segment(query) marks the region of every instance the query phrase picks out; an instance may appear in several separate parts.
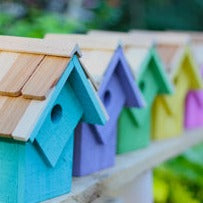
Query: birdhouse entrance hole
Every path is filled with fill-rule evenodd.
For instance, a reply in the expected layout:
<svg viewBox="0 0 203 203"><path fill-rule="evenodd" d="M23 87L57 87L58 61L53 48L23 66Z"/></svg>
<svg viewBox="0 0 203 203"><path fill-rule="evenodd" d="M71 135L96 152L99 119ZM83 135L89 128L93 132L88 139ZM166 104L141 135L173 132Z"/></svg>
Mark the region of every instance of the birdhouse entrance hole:
<svg viewBox="0 0 203 203"><path fill-rule="evenodd" d="M58 104L54 106L51 112L51 119L53 123L59 122L62 116L62 107Z"/></svg>
<svg viewBox="0 0 203 203"><path fill-rule="evenodd" d="M111 97L111 94L109 90L107 90L104 95L104 104L106 107L109 106Z"/></svg>
<svg viewBox="0 0 203 203"><path fill-rule="evenodd" d="M142 92L144 92L145 86L145 85L144 81L141 81L140 85L139 85Z"/></svg>

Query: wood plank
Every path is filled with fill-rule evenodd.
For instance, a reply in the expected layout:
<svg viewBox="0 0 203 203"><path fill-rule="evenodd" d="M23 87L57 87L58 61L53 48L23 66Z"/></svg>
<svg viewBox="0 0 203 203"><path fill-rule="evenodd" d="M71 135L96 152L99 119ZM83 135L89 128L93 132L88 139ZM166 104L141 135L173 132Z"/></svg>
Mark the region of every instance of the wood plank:
<svg viewBox="0 0 203 203"><path fill-rule="evenodd" d="M4 97L0 96L0 110L6 101L7 99L7 97Z"/></svg>
<svg viewBox="0 0 203 203"><path fill-rule="evenodd" d="M21 55L20 53L15 61L14 62L15 55L14 53L14 57L10 59L12 60L7 62L5 67L8 67L8 69L6 73L0 82L0 95L13 96L18 96L21 94L21 90L27 81L33 73L44 57L43 55L22 54ZM9 56L5 59L9 60ZM9 67L7 66L12 65L9 69Z"/></svg>
<svg viewBox="0 0 203 203"><path fill-rule="evenodd" d="M25 85L22 90L23 97L26 98L40 100L45 100L48 95L52 87L54 87L60 78L62 74L66 68L70 59L70 58L55 57L51 56L46 56L39 66L30 78Z"/></svg>
<svg viewBox="0 0 203 203"><path fill-rule="evenodd" d="M143 38L139 37L138 40L133 34L124 32L106 31L96 30L92 30L88 32L88 35L92 37L100 37L104 39L109 39L113 38L120 42L123 47L144 47L148 48L152 46L152 40L148 38Z"/></svg>
<svg viewBox="0 0 203 203"><path fill-rule="evenodd" d="M129 183L133 180L140 176L144 172L149 170L161 163L182 153L187 149L197 144L203 143L203 128L185 132L184 131L183 135L176 138L165 140L153 142L149 147L129 153L117 156L115 166L109 169L104 170L100 172L88 176L77 178L73 178L72 190L71 193L49 200L48 200L43 203L87 203L92 201L102 195L108 194L111 191L113 191L122 186Z"/></svg>
<svg viewBox="0 0 203 203"><path fill-rule="evenodd" d="M12 66L19 55L20 54L8 52L0 52L0 82L2 79L6 74Z"/></svg>
<svg viewBox="0 0 203 203"><path fill-rule="evenodd" d="M17 125L20 119L23 115L28 106L31 101L32 100L26 100L21 97L15 98L17 97L8 97L0 96L0 100L5 100L0 109L0 136L10 136ZM6 97L6 101L5 99Z"/></svg>
<svg viewBox="0 0 203 203"><path fill-rule="evenodd" d="M87 51L83 51L83 56L81 59L83 65L84 63L84 65L87 70L91 75L95 81L96 81L99 85L101 81L106 70L107 69L112 57L114 52L112 51L95 50L93 51L85 50Z"/></svg>
<svg viewBox="0 0 203 203"><path fill-rule="evenodd" d="M162 32L164 31L155 31L137 30L133 30L129 33L133 36L138 40L140 41L151 40L152 42L159 43L164 43L170 45L184 45L189 43L190 41L190 35L187 33L181 33L168 31Z"/></svg>
<svg viewBox="0 0 203 203"><path fill-rule="evenodd" d="M114 37L108 36L107 38L105 37L95 36L93 37L89 35L81 34L47 34L45 37L45 39L63 41L71 41L79 44L79 47L83 50L96 50L94 49L102 50L106 50L115 51L119 44L119 40Z"/></svg>
<svg viewBox="0 0 203 203"><path fill-rule="evenodd" d="M20 37L8 36L0 36L0 50L15 52L24 53L38 54L56 56L69 57L69 58L73 56L73 54L78 54L76 55L81 56L81 53L78 45L70 41L69 41L65 43L63 41L57 42L52 41L54 40L50 40L31 38Z"/></svg>

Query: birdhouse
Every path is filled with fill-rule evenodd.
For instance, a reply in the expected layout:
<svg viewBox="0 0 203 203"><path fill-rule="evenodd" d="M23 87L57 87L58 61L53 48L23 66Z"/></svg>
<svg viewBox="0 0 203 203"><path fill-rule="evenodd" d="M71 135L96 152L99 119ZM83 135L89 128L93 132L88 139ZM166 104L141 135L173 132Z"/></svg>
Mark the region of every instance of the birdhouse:
<svg viewBox="0 0 203 203"><path fill-rule="evenodd" d="M186 97L185 107L184 124L185 128L190 129L203 126L203 90L192 90L190 91L189 91ZM190 43L193 55L194 55L194 58L197 63L198 69L199 69L201 78L203 78L203 38L202 34L191 34L191 41Z"/></svg>
<svg viewBox="0 0 203 203"><path fill-rule="evenodd" d="M143 98L134 80L133 74L131 72L123 51L122 46L118 46L118 40L107 36L102 37L98 36L79 36L81 37L67 35L60 38L62 41L75 37L76 41L81 47L83 54L82 63L96 80L98 87L98 93L102 101L103 102L110 117L109 121L103 126L93 125L89 125L82 123L77 127L75 139L74 158L74 169L73 174L76 176L81 176L86 175L111 166L114 164L116 151L117 125L118 119L121 112L124 107L141 107L145 104ZM53 39L53 35L49 37ZM59 36L55 37L59 39Z"/></svg>
<svg viewBox="0 0 203 203"><path fill-rule="evenodd" d="M142 109L125 109L121 114L119 122L119 128L117 149L118 154L130 151L140 148L145 147L150 143L151 129L153 121L152 115L151 113L155 98L159 95L164 94L168 94L172 93L172 87L163 68L158 55L156 51L152 46L140 45L136 46L131 44L125 51L128 61L129 61L140 89L146 101L146 107ZM136 38L132 41L136 42Z"/></svg>
<svg viewBox="0 0 203 203"><path fill-rule="evenodd" d="M107 118L103 107L93 87L78 58L81 52L73 42L61 43L56 43L45 40L39 39L0 36L0 178L0 202L12 203L15 202L39 202L69 192L71 187L72 173L74 131L80 120L89 123L96 124L104 124Z"/></svg>
<svg viewBox="0 0 203 203"><path fill-rule="evenodd" d="M119 154L134 150L140 148L145 147L150 143L151 127L152 120L151 117L151 112L152 106L157 95L164 94L168 94L172 92L172 86L163 67L159 57L155 49L153 48L151 40L142 37L142 35L136 35L128 33L129 34L123 33L112 32L108 34L110 34L115 38L119 38L124 46L124 52L132 70L137 83L144 97L146 102L146 106L141 109L129 108L125 108L120 115L119 121L118 132L117 153ZM101 32L95 31L91 31L92 34L101 34ZM104 36L107 32L103 31L102 33Z"/></svg>
<svg viewBox="0 0 203 203"><path fill-rule="evenodd" d="M184 126L185 102L186 97L188 92L191 90L197 89L202 87L202 83L199 72L194 62L190 49L187 44L188 42L188 36L177 35L173 34L163 34L164 40L160 41L157 39L156 46L159 53L165 65L166 70L174 86L175 92L172 96L161 96L157 97L153 109L153 138L158 139L170 137L175 136L181 134ZM167 41L170 35L170 42Z"/></svg>

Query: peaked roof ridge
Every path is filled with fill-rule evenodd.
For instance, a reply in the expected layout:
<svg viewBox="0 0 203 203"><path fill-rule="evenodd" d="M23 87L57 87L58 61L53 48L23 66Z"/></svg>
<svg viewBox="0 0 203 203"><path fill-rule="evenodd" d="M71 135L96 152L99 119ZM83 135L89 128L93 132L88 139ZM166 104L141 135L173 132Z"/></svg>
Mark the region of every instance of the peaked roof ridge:
<svg viewBox="0 0 203 203"><path fill-rule="evenodd" d="M37 54L49 55L53 56L66 57L70 58L71 57L75 54L79 56L81 56L81 52L77 43L70 42L66 43L62 42L55 42L48 40L44 39L28 38L24 37L8 36L0 36L0 50L10 52L26 53Z"/></svg>
<svg viewBox="0 0 203 203"><path fill-rule="evenodd" d="M130 33L135 36L138 37L142 38L146 40L147 39L153 41L155 43L157 42L162 43L160 42L167 44L180 44L180 45L184 44L188 44L190 42L191 38L189 34L187 33L182 33L171 31L155 31L137 30L131 30Z"/></svg>
<svg viewBox="0 0 203 203"><path fill-rule="evenodd" d="M99 36L92 37L91 35L83 34L51 34L51 33L45 35L45 39L50 40L52 39L61 41L62 40L69 40L77 43L82 50L99 50L110 51L114 51L119 45L120 44L119 40L113 37L110 37L110 36L106 38Z"/></svg>
<svg viewBox="0 0 203 203"><path fill-rule="evenodd" d="M138 41L132 33L123 32L109 31L93 30L87 33L91 36L97 37L99 36L105 38L105 39L109 37L114 38L116 38L121 44L124 48L132 47L136 46L137 47L150 47L152 44L150 40L141 41L139 37L139 39Z"/></svg>

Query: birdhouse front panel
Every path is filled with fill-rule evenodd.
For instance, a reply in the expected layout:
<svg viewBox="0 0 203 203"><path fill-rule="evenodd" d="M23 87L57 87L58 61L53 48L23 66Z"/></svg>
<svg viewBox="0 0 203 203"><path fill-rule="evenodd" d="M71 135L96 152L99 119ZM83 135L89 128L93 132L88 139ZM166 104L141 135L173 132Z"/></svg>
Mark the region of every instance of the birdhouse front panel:
<svg viewBox="0 0 203 203"><path fill-rule="evenodd" d="M188 92L192 89L196 89L202 86L200 77L198 72L194 64L190 51L183 46L176 49L174 56L170 59L171 63L168 64L168 72L173 82L175 90L174 94L170 96L160 96L156 101L154 105L153 113L154 117L153 128L153 135L152 135L154 139L158 139L175 136L181 134L184 127L185 103L186 96ZM160 125L160 119L161 121L162 125ZM167 52L167 46L165 48ZM173 45L168 45L169 47ZM167 106L169 108L164 108ZM170 127L173 126L173 129Z"/></svg>
<svg viewBox="0 0 203 203"><path fill-rule="evenodd" d="M0 162L2 167L0 167L0 174L2 178L0 182L0 202L39 202L69 192L71 187L72 166L74 131L80 120L91 123L105 123L107 118L106 113L89 79L85 73L76 55L78 53L76 48L70 44L66 47L61 43L57 43L55 48L50 41L15 37L0 37L0 74ZM71 47L76 50L72 55ZM13 44L13 52L9 45Z"/></svg>
<svg viewBox="0 0 203 203"><path fill-rule="evenodd" d="M123 153L137 149L148 145L150 141L151 125L151 110L154 100L158 94L169 93L171 92L171 86L161 65L159 59L157 55L153 49L146 49L149 50L142 53L145 53L140 60L140 56L139 52L135 50L129 51L129 58L134 57L131 61L131 67L133 64L140 65L140 67L135 67L135 78L137 75L137 81L140 89L146 101L146 106L142 109L129 109L127 108L123 110L120 116L119 122L118 135L117 152L118 154ZM140 63L133 63L136 59L136 55ZM131 54L134 53L134 55Z"/></svg>

